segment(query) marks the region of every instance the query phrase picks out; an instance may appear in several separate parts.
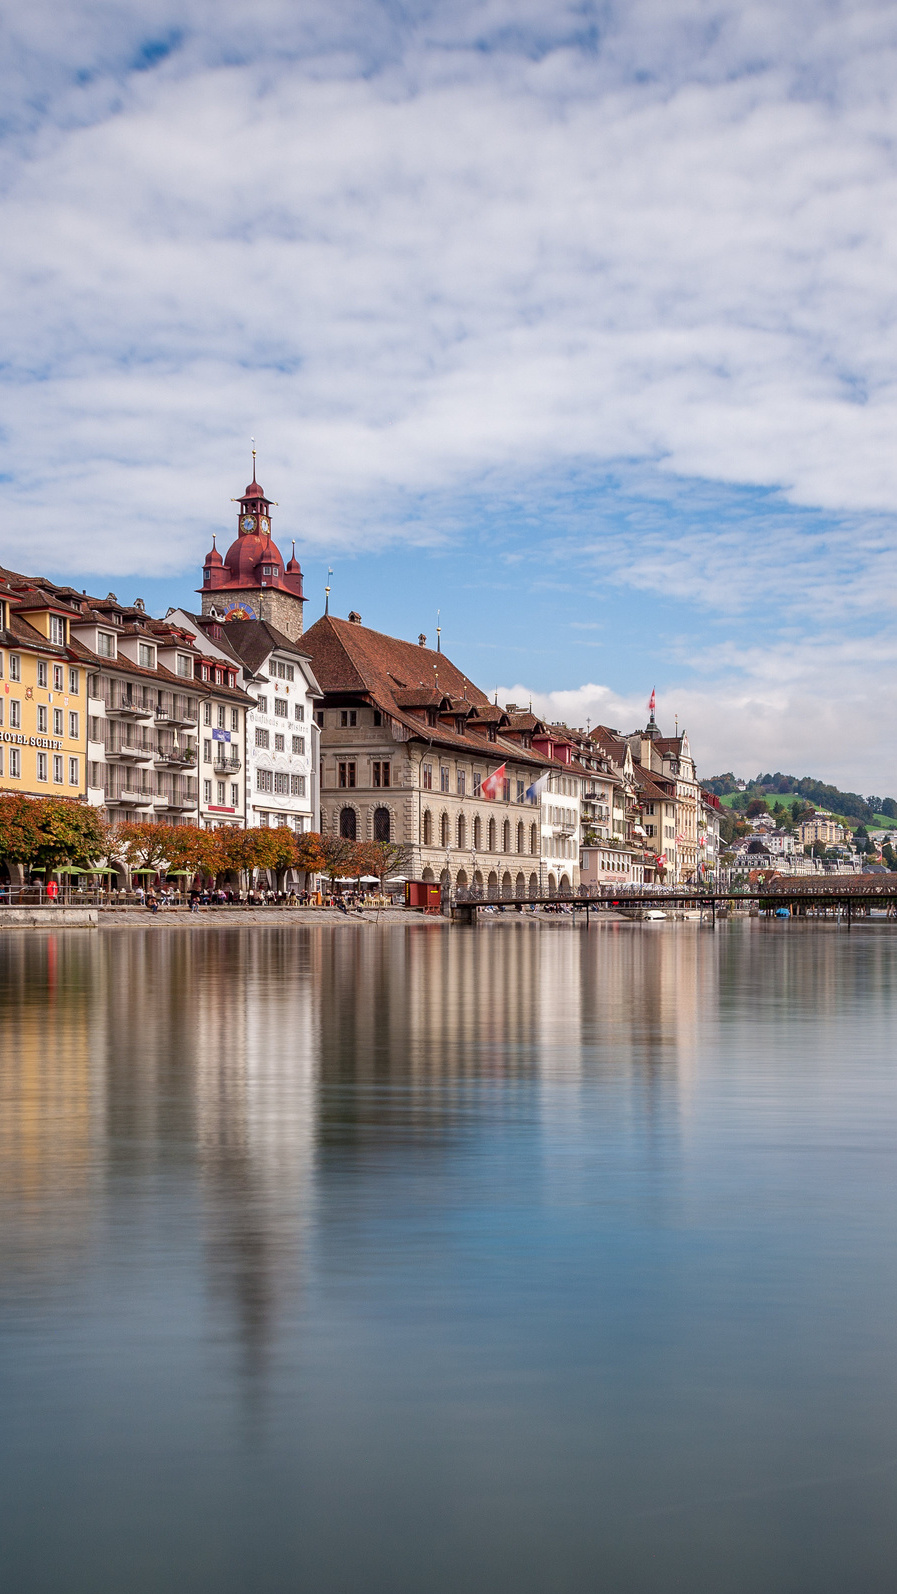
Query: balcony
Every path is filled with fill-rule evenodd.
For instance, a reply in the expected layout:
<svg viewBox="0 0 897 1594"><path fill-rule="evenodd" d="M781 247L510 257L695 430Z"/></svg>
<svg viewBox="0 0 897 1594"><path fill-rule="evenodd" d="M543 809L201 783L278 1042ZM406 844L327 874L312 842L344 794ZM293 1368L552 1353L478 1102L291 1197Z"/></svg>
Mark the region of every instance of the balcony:
<svg viewBox="0 0 897 1594"><path fill-rule="evenodd" d="M154 747L150 744L139 745L121 744L104 747L106 761L115 762L134 763L147 762L154 757Z"/></svg>
<svg viewBox="0 0 897 1594"><path fill-rule="evenodd" d="M216 759L212 766L215 773L219 775L225 775L237 773L241 768L241 761L239 757L234 756L227 759Z"/></svg>
<svg viewBox="0 0 897 1594"><path fill-rule="evenodd" d="M173 729L197 729L198 722L196 718L180 714L174 709L169 710L156 708L154 712L155 725L162 727L169 727Z"/></svg>
<svg viewBox="0 0 897 1594"><path fill-rule="evenodd" d="M111 791L107 789L104 795L104 802L107 807L136 808L147 808L153 805L154 797L153 792L142 790L133 790Z"/></svg>
<svg viewBox="0 0 897 1594"><path fill-rule="evenodd" d="M155 753L155 764L157 768L168 768L177 769L192 768L196 761L196 755L194 750L184 750L176 748L160 749Z"/></svg>
<svg viewBox="0 0 897 1594"><path fill-rule="evenodd" d="M149 707L142 707L135 702L125 700L117 703L106 704L106 717L114 719L136 721L145 721L153 718L153 709Z"/></svg>
<svg viewBox="0 0 897 1594"><path fill-rule="evenodd" d="M195 812L197 808L197 799L195 795L191 797L182 793L168 797L166 805L169 812L178 813Z"/></svg>

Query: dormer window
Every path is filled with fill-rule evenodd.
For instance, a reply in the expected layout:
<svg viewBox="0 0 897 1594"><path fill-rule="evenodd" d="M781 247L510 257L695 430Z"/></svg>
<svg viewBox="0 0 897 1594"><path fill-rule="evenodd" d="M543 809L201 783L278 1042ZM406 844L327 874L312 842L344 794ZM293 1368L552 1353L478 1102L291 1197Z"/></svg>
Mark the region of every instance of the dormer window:
<svg viewBox="0 0 897 1594"><path fill-rule="evenodd" d="M177 675L184 678L192 678L193 674L193 662L189 655L177 655Z"/></svg>
<svg viewBox="0 0 897 1594"><path fill-rule="evenodd" d="M116 641L115 636L107 632L101 631L97 633L97 651L100 656L111 658L116 658Z"/></svg>
<svg viewBox="0 0 897 1594"><path fill-rule="evenodd" d="M155 649L153 646L141 643L138 647L138 662L141 667L150 669L155 668L156 659L155 654Z"/></svg>
<svg viewBox="0 0 897 1594"><path fill-rule="evenodd" d="M54 644L65 645L67 640L66 633L66 621L62 616L50 615L50 639Z"/></svg>
<svg viewBox="0 0 897 1594"><path fill-rule="evenodd" d="M435 709L429 708L427 711L427 723L429 727L433 728L437 726L437 713Z"/></svg>

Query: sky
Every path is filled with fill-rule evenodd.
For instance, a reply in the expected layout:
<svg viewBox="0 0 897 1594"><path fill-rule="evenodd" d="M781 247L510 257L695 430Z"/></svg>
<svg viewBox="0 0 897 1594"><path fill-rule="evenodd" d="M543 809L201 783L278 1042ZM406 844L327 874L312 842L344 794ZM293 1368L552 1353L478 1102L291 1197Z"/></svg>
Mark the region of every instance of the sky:
<svg viewBox="0 0 897 1594"><path fill-rule="evenodd" d="M213 532L225 548L236 531L234 498L249 479L251 437L282 550L295 538L314 621L331 567L332 611L399 635L435 639L482 688L570 723L640 724L653 686L662 729L686 728L702 774L808 773L865 793L897 794L896 739L884 734L897 680L894 565L897 536L897 8L874 0L716 4L695 0L391 0L132 0L35 0L18 8L0 3L0 563L152 606L190 603Z"/></svg>

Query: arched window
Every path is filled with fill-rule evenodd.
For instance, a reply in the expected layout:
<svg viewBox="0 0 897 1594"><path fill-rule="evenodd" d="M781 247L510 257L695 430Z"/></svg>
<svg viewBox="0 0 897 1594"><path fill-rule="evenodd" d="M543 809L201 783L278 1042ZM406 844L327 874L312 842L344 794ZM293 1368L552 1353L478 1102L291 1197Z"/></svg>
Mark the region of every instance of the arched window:
<svg viewBox="0 0 897 1594"><path fill-rule="evenodd" d="M518 854L522 854L525 850L525 829L523 823L519 822L517 826L517 850Z"/></svg>
<svg viewBox="0 0 897 1594"><path fill-rule="evenodd" d="M533 856L538 854L539 846L538 829L536 824L532 824L530 830L530 852Z"/></svg>
<svg viewBox="0 0 897 1594"><path fill-rule="evenodd" d="M459 849L466 849L466 820L464 814L459 814L457 821L457 844Z"/></svg>
<svg viewBox="0 0 897 1594"><path fill-rule="evenodd" d="M475 816L473 823L473 846L475 850L481 850L482 844L482 826L480 816Z"/></svg>
<svg viewBox="0 0 897 1594"><path fill-rule="evenodd" d="M503 827L503 852L508 853L511 848L511 828L509 820L505 820Z"/></svg>
<svg viewBox="0 0 897 1594"><path fill-rule="evenodd" d="M382 806L375 809L373 819L373 840L380 842L389 842L391 838L391 817L388 809Z"/></svg>
<svg viewBox="0 0 897 1594"><path fill-rule="evenodd" d="M449 839L449 822L448 815L443 813L440 820L440 845L444 847L448 845Z"/></svg>
<svg viewBox="0 0 897 1594"><path fill-rule="evenodd" d="M429 810L425 810L423 817L423 823L422 827L423 833L423 845L428 846L432 846L432 816Z"/></svg>
<svg viewBox="0 0 897 1594"><path fill-rule="evenodd" d="M355 810L349 806L341 809L339 825L340 837L355 841L357 833L357 822Z"/></svg>
<svg viewBox="0 0 897 1594"><path fill-rule="evenodd" d="M495 852L496 830L495 819L490 817L488 825L488 846L487 850L490 852Z"/></svg>

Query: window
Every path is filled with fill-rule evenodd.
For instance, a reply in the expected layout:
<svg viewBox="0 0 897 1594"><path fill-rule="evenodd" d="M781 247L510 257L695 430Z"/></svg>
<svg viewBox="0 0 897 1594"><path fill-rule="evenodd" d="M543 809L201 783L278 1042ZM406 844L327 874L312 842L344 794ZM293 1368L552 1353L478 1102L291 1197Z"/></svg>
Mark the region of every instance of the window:
<svg viewBox="0 0 897 1594"><path fill-rule="evenodd" d="M509 853L511 849L511 831L510 822L506 820L503 825L502 838L502 849L505 853Z"/></svg>
<svg viewBox="0 0 897 1594"><path fill-rule="evenodd" d="M354 727L357 723L357 710L342 710L340 722L343 727L349 726Z"/></svg>
<svg viewBox="0 0 897 1594"><path fill-rule="evenodd" d="M473 778L473 793L474 797L481 797L481 792L482 776L481 771L474 771Z"/></svg>
<svg viewBox="0 0 897 1594"><path fill-rule="evenodd" d="M37 664L37 684L39 687L46 688L48 684L48 667L46 661L39 660Z"/></svg>
<svg viewBox="0 0 897 1594"><path fill-rule="evenodd" d="M422 765L422 788L428 790L432 790L433 784L433 768L432 764L426 763Z"/></svg>
<svg viewBox="0 0 897 1594"><path fill-rule="evenodd" d="M21 774L21 755L19 749L11 748L9 754L9 776L12 778L19 778Z"/></svg>
<svg viewBox="0 0 897 1594"><path fill-rule="evenodd" d="M263 792L271 792L273 789L273 778L271 770L259 769L256 772L256 790Z"/></svg>
<svg viewBox="0 0 897 1594"><path fill-rule="evenodd" d="M306 777L301 775L291 775L291 794L295 796L305 797L306 793Z"/></svg>
<svg viewBox="0 0 897 1594"><path fill-rule="evenodd" d="M463 797L466 793L466 772L463 770L458 770L457 775L457 794Z"/></svg>
<svg viewBox="0 0 897 1594"><path fill-rule="evenodd" d="M475 816L473 823L473 848L478 851L481 847L482 839L482 824L479 816Z"/></svg>
<svg viewBox="0 0 897 1594"><path fill-rule="evenodd" d="M276 698L274 704L274 709L275 717L279 717L284 718L288 717L289 706L287 700L280 698Z"/></svg>
<svg viewBox="0 0 897 1594"><path fill-rule="evenodd" d="M352 762L340 762L338 768L338 783L340 788L354 788L356 784L356 765L354 761Z"/></svg>
<svg viewBox="0 0 897 1594"><path fill-rule="evenodd" d="M259 826L262 828L268 828L270 815L265 812L259 812L258 819L259 817Z"/></svg>
<svg viewBox="0 0 897 1594"><path fill-rule="evenodd" d="M53 735L61 738L64 734L64 714L62 709L58 708L54 708L53 713Z"/></svg>
<svg viewBox="0 0 897 1594"><path fill-rule="evenodd" d="M231 710L231 731L239 731L239 711L236 707Z"/></svg>
<svg viewBox="0 0 897 1594"><path fill-rule="evenodd" d="M378 842L389 842L391 838L391 817L388 809L384 807L379 807L374 810L373 823L374 840Z"/></svg>
<svg viewBox="0 0 897 1594"><path fill-rule="evenodd" d="M21 661L19 656L11 654L9 658L9 676L11 681L21 681Z"/></svg>
<svg viewBox="0 0 897 1594"><path fill-rule="evenodd" d="M447 766L440 766L440 790L444 793L448 793L449 789L449 770Z"/></svg>
<svg viewBox="0 0 897 1594"><path fill-rule="evenodd" d="M345 839L355 840L357 833L357 817L353 808L342 808L340 815L340 836Z"/></svg>
<svg viewBox="0 0 897 1594"><path fill-rule="evenodd" d="M286 679L292 681L294 678L294 666L278 660L273 662L272 673L282 679Z"/></svg>
<svg viewBox="0 0 897 1594"><path fill-rule="evenodd" d="M432 846L432 817L430 811L428 810L424 812L422 829L423 833L422 839L425 846Z"/></svg>
<svg viewBox="0 0 897 1594"><path fill-rule="evenodd" d="M275 734L274 741L274 750L277 752L285 752L285 736L281 734Z"/></svg>
<svg viewBox="0 0 897 1594"><path fill-rule="evenodd" d="M268 700L266 695L258 695L256 707L259 714L267 715L268 711Z"/></svg>
<svg viewBox="0 0 897 1594"><path fill-rule="evenodd" d="M294 716L296 721L303 722L305 717L304 705L297 703L294 707Z"/></svg>
<svg viewBox="0 0 897 1594"><path fill-rule="evenodd" d="M2 726L4 722L4 702L3 698L0 698L0 726Z"/></svg>
<svg viewBox="0 0 897 1594"><path fill-rule="evenodd" d="M9 718L9 724L11 728L21 728L21 704L20 700L11 699L9 706L10 711Z"/></svg>
<svg viewBox="0 0 897 1594"><path fill-rule="evenodd" d="M53 757L53 780L55 784L63 784L64 778L64 760L62 755L56 754Z"/></svg>
<svg viewBox="0 0 897 1594"><path fill-rule="evenodd" d="M207 726L212 726L212 706L210 702L206 701L203 706L203 724Z"/></svg>
<svg viewBox="0 0 897 1594"><path fill-rule="evenodd" d="M203 739L203 763L211 763L212 759L212 743L211 739Z"/></svg>
<svg viewBox="0 0 897 1594"><path fill-rule="evenodd" d="M153 668L155 664L155 651L153 647L149 645L141 643L138 647L138 663L141 667L148 668ZM178 663L180 667L180 657ZM178 673L181 673L180 668Z"/></svg>
<svg viewBox="0 0 897 1594"><path fill-rule="evenodd" d="M255 731L255 747L266 749L269 747L269 732L265 729L257 727Z"/></svg>
<svg viewBox="0 0 897 1594"><path fill-rule="evenodd" d="M63 688L64 673L62 665L55 665L53 668L53 678L54 690L62 692Z"/></svg>
<svg viewBox="0 0 897 1594"><path fill-rule="evenodd" d="M103 632L98 632L97 637L97 651L100 656L112 658L116 657L116 648L115 639L112 634Z"/></svg>
<svg viewBox="0 0 897 1594"><path fill-rule="evenodd" d="M373 787L390 787L390 763L387 761L374 761L372 766L373 774Z"/></svg>
<svg viewBox="0 0 897 1594"><path fill-rule="evenodd" d="M293 754L304 756L305 752L305 740L304 736L293 736L292 741L292 750Z"/></svg>
<svg viewBox="0 0 897 1594"><path fill-rule="evenodd" d="M69 784L76 787L80 784L79 777L79 759L76 757L69 757Z"/></svg>
<svg viewBox="0 0 897 1594"><path fill-rule="evenodd" d="M46 753L38 752L37 757L37 781L46 782L48 778L48 761Z"/></svg>
<svg viewBox="0 0 897 1594"><path fill-rule="evenodd" d="M50 615L50 640L56 644L65 645L67 640L66 635L66 620L60 616Z"/></svg>
<svg viewBox="0 0 897 1594"><path fill-rule="evenodd" d="M457 820L457 844L460 849L466 849L466 822L465 817L462 813Z"/></svg>
<svg viewBox="0 0 897 1594"><path fill-rule="evenodd" d="M38 733L46 733L48 729L48 708L44 705L39 705L37 709L37 727Z"/></svg>
<svg viewBox="0 0 897 1594"><path fill-rule="evenodd" d="M516 784L516 799L517 803L524 803L525 784L522 779L517 779Z"/></svg>
<svg viewBox="0 0 897 1594"><path fill-rule="evenodd" d="M510 802L511 783L509 779L505 779L503 782L503 798L505 802Z"/></svg>
<svg viewBox="0 0 897 1594"><path fill-rule="evenodd" d="M225 805L226 786L224 781L219 780L216 784L218 805L223 806Z"/></svg>
<svg viewBox="0 0 897 1594"><path fill-rule="evenodd" d="M239 785L236 783L232 783L230 789L230 805L235 808L239 806Z"/></svg>
<svg viewBox="0 0 897 1594"><path fill-rule="evenodd" d="M488 824L488 838L487 849L490 853L495 851L496 829L494 818L490 818Z"/></svg>
<svg viewBox="0 0 897 1594"><path fill-rule="evenodd" d="M204 802L209 803L211 802L212 792L212 784L211 780L203 780L203 798Z"/></svg>
<svg viewBox="0 0 897 1594"><path fill-rule="evenodd" d="M224 705L218 705L218 728L223 729L225 728L226 718L226 711Z"/></svg>
<svg viewBox="0 0 897 1594"><path fill-rule="evenodd" d="M440 845L447 848L449 840L449 822L447 814L443 813L440 819Z"/></svg>
<svg viewBox="0 0 897 1594"><path fill-rule="evenodd" d="M178 654L177 657L177 675L182 678L191 678L194 674L194 662L190 656ZM155 663L155 659L153 659L153 664Z"/></svg>
<svg viewBox="0 0 897 1594"><path fill-rule="evenodd" d="M315 718L316 722L320 728L324 728L325 718L323 709L315 712Z"/></svg>
<svg viewBox="0 0 897 1594"><path fill-rule="evenodd" d="M220 685L223 684L223 670L219 667L214 667L214 679L215 683Z"/></svg>
<svg viewBox="0 0 897 1594"><path fill-rule="evenodd" d="M76 740L79 738L79 714L76 712L69 712L69 738Z"/></svg>
<svg viewBox="0 0 897 1594"><path fill-rule="evenodd" d="M283 795L289 795L289 774L277 772L274 776L274 790L276 794Z"/></svg>

